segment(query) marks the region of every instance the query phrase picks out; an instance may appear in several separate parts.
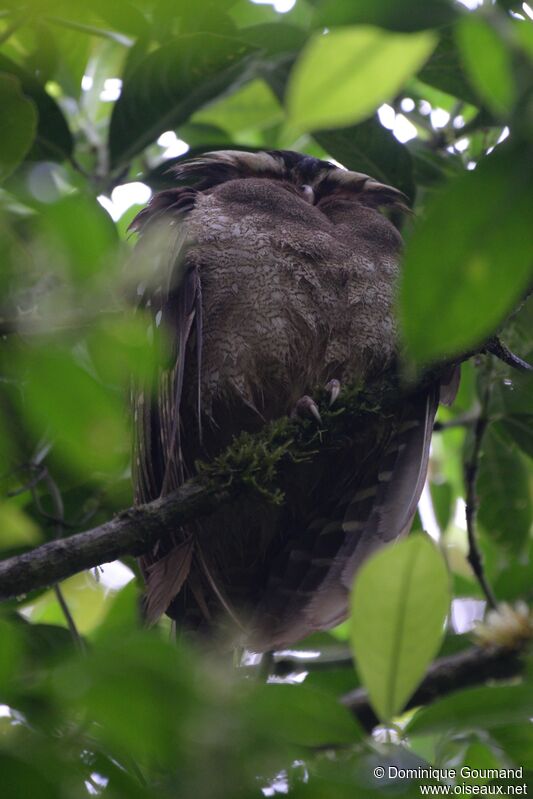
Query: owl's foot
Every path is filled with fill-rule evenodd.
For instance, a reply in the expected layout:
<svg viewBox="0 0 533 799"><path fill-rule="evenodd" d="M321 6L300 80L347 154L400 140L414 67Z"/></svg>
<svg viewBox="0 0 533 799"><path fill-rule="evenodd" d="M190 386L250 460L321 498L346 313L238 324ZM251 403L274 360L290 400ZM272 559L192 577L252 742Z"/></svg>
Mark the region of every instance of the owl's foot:
<svg viewBox="0 0 533 799"><path fill-rule="evenodd" d="M326 384L325 389L330 394L329 405L330 407L334 404L340 393L341 388L341 384L339 380L335 379L332 379Z"/></svg>
<svg viewBox="0 0 533 799"><path fill-rule="evenodd" d="M291 414L291 418L305 418L312 415L321 425L322 421L318 407L314 400L309 395L304 395L297 401Z"/></svg>
<svg viewBox="0 0 533 799"><path fill-rule="evenodd" d="M317 403L308 395L304 395L297 401L291 414L291 418L307 418L312 415L322 425L322 420ZM340 381L336 379L331 379L325 386L326 391L329 395L329 408L333 405L340 393L341 387Z"/></svg>

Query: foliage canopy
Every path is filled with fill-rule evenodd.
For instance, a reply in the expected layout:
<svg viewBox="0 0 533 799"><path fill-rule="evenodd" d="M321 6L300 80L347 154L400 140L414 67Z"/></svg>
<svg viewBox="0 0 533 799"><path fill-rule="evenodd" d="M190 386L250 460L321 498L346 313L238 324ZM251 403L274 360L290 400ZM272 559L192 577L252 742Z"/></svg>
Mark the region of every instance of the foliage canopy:
<svg viewBox="0 0 533 799"><path fill-rule="evenodd" d="M398 305L409 368L475 348L503 325L502 339L525 360L533 357L533 309L530 301L514 312L530 286L533 237L533 13L527 4L485 0L474 11L452 0L299 0L284 14L246 0L98 0L86 4L63 0L5 0L0 15L0 444L1 448L0 555L8 558L44 541L94 526L131 504L127 396L130 377L148 373L153 352L146 339L146 320L128 311L141 271L123 268L132 245L126 227L151 191L170 185L169 166L188 154L219 148L295 149L338 162L401 188L416 212L402 229L407 241ZM253 663L239 669L194 650L187 641L169 642L165 623L148 633L137 628L138 582L119 588L108 575L78 574L60 587L4 603L0 623L0 767L3 795L66 799L98 794L111 799L189 796L235 798L285 791L292 798L378 796L391 786L396 796L420 796L417 780L391 783L371 777L375 767L524 768L523 782L533 786L533 684L527 647L522 678L514 683L461 688L426 708L404 709L434 657L463 652L471 643L472 621L483 613L483 594L469 566L463 518L465 465L477 464L478 536L487 578L500 602L533 600L531 465L533 454L533 380L488 356L467 364L454 408L441 410L433 447L428 490L410 539L372 558L353 592L353 621L299 645L301 664L289 653L277 656L270 683ZM339 697L362 684L388 734L369 736ZM532 628L523 608L518 613L526 640ZM420 532L424 528L441 538L439 548ZM347 655L352 642L356 669Z"/></svg>

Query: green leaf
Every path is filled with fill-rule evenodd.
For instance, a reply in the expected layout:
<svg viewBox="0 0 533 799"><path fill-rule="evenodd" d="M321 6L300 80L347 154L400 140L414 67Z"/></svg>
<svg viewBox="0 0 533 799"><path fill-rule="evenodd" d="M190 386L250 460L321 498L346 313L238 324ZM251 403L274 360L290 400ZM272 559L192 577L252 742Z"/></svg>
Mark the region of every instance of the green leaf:
<svg viewBox="0 0 533 799"><path fill-rule="evenodd" d="M450 522L454 508L455 499L453 489L449 482L431 482L430 485L431 496L436 517L441 531L444 532L447 528Z"/></svg>
<svg viewBox="0 0 533 799"><path fill-rule="evenodd" d="M376 118L372 118L353 127L316 133L313 137L326 151L348 169L365 173L380 181L398 188L410 198L414 198L415 190L412 161L409 150L395 138L392 132L383 127Z"/></svg>
<svg viewBox="0 0 533 799"><path fill-rule="evenodd" d="M510 437L519 448L530 457L533 458L533 413L528 414L514 414L507 417L500 422L496 423L495 428L497 432L504 435Z"/></svg>
<svg viewBox="0 0 533 799"><path fill-rule="evenodd" d="M287 93L287 106L290 126L303 131L351 125L365 119L383 103L391 99L410 76L415 74L428 57L436 44L436 38L432 33L404 34L392 34L373 27L362 26L345 28L314 36L303 50L291 73Z"/></svg>
<svg viewBox="0 0 533 799"><path fill-rule="evenodd" d="M359 674L369 694L372 705L381 719L387 721L401 711L423 677L426 668L438 651L444 632L444 622L449 608L450 594L448 573L442 555L428 537L413 534L409 539L384 548L363 565L355 580L351 604L351 642Z"/></svg>
<svg viewBox="0 0 533 799"><path fill-rule="evenodd" d="M88 572L82 572L62 582L61 589L63 596L79 632L84 635L96 628L104 617L107 609L106 605L110 600L110 592ZM50 589L36 599L32 601L26 610L27 616L31 621L45 624L66 626L67 623L54 591Z"/></svg>
<svg viewBox="0 0 533 799"><path fill-rule="evenodd" d="M291 25L276 22L274 23L266 23L252 26L239 30L239 37L246 41L251 45L259 48L270 56L275 56L280 54L295 53L302 48L305 43L307 38L306 34L301 28Z"/></svg>
<svg viewBox="0 0 533 799"><path fill-rule="evenodd" d="M482 686L457 692L418 711L406 729L407 735L432 734L444 734L448 736L456 732L475 729L489 729L510 724L528 721L533 714L533 688L529 685L492 687Z"/></svg>
<svg viewBox="0 0 533 799"><path fill-rule="evenodd" d="M263 80L257 79L242 87L234 93L215 102L195 113L191 120L191 124L210 125L231 133L235 141L239 141L239 134L261 130L266 127L280 123L283 119L283 112L276 98L271 90Z"/></svg>
<svg viewBox="0 0 533 799"><path fill-rule="evenodd" d="M35 143L29 154L29 158L36 159L62 160L71 154L73 147L73 140L65 118L59 106L32 75L17 64L0 53L0 72L8 73L18 79L25 95L33 101L38 113L38 119Z"/></svg>
<svg viewBox="0 0 533 799"><path fill-rule="evenodd" d="M125 463L129 437L124 411L124 403L121 396L100 384L67 350L44 344L30 348L20 355L18 366L27 376L26 401L21 408L36 436L42 437L44 430L54 443L52 458L57 458L81 475L86 477L93 472L116 473Z"/></svg>
<svg viewBox="0 0 533 799"><path fill-rule="evenodd" d="M480 498L478 518L487 534L503 549L516 555L520 553L528 539L532 516L532 508L529 484L529 475L524 461L520 454L501 437L497 433L492 427L484 436L476 488Z"/></svg>
<svg viewBox="0 0 533 799"><path fill-rule="evenodd" d="M502 725L492 731L491 735L503 749L503 750L514 762L523 766L524 768L533 769L533 726L530 721L527 723L506 726Z"/></svg>
<svg viewBox="0 0 533 799"><path fill-rule="evenodd" d="M20 667L23 655L22 650L22 638L20 632L13 623L9 623L7 619L0 618L0 636L2 643L0 650L0 703L4 703L7 699L6 690L8 682L12 679L16 677Z"/></svg>
<svg viewBox="0 0 533 799"><path fill-rule="evenodd" d="M5 179L21 162L27 154L33 142L35 136L38 116L33 102L24 96L17 78L8 74L0 74L0 106L2 110L0 121L0 181Z"/></svg>
<svg viewBox="0 0 533 799"><path fill-rule="evenodd" d="M533 174L533 159L527 157L529 152L516 148L496 152L480 163L476 169L455 180L429 204L426 218L420 223L407 245L400 290L400 314L405 342L412 356L422 363L461 352L478 343L493 332L517 303L530 281L531 271L530 255L533 248L533 197L530 190Z"/></svg>
<svg viewBox="0 0 533 799"><path fill-rule="evenodd" d="M118 241L115 225L107 213L94 198L81 195L70 195L43 209L42 218L42 227L49 251L54 253L59 263L63 263L75 282L85 281L111 269L114 265L113 259Z"/></svg>
<svg viewBox="0 0 533 799"><path fill-rule="evenodd" d="M0 501L0 550L27 545L36 544L41 540L41 532L38 526L32 518L20 507L13 501Z"/></svg>
<svg viewBox="0 0 533 799"><path fill-rule="evenodd" d="M445 30L441 34L439 43L429 59L419 72L418 79L431 86L474 105L478 104L478 99L464 73L463 63L451 30Z"/></svg>
<svg viewBox="0 0 533 799"><path fill-rule="evenodd" d="M435 28L452 22L457 15L457 11L449 0L403 0L402 4L394 0L339 0L323 0L318 3L316 24L329 27L350 24L369 24L400 32L410 32L430 28Z"/></svg>
<svg viewBox="0 0 533 799"><path fill-rule="evenodd" d="M125 78L121 95L115 105L111 119L109 143L113 167L126 162L164 131L175 127L185 122L191 114L230 86L242 74L251 47L242 41L213 34L192 34L175 38L172 42L150 53Z"/></svg>
<svg viewBox="0 0 533 799"><path fill-rule="evenodd" d="M516 93L512 65L511 53L496 31L483 19L478 15L469 14L462 19L456 30L457 39L467 73L471 83L484 103L497 115L504 115L511 110L516 98Z"/></svg>
<svg viewBox="0 0 533 799"><path fill-rule="evenodd" d="M362 730L352 714L338 702L337 698L325 692L299 685L269 685L257 687L249 702L249 711L257 725L259 721L261 727L278 729L280 737L288 743L307 747L352 744L364 737ZM279 725L279 718L283 718L283 725Z"/></svg>

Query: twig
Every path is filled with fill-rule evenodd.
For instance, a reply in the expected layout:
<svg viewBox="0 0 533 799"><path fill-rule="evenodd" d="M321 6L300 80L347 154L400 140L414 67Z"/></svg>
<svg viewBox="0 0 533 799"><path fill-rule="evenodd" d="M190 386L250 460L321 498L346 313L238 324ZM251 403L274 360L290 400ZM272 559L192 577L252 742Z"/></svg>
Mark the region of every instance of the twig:
<svg viewBox="0 0 533 799"><path fill-rule="evenodd" d="M433 428L434 432L439 432L458 427L469 427L477 423L478 415L477 411L473 412L469 411L459 415L453 419L442 422L439 421L435 422Z"/></svg>
<svg viewBox="0 0 533 799"><path fill-rule="evenodd" d="M56 483L46 468L43 471L42 480L45 484L49 492L56 519L55 524L56 539L61 538L64 532L64 505L60 490ZM85 652L85 643L80 635L60 585L56 583L53 587L54 593L65 618L70 633L75 645L83 655Z"/></svg>
<svg viewBox="0 0 533 799"><path fill-rule="evenodd" d="M476 532L476 517L478 505L476 486L482 442L488 424L487 409L490 393L490 382L488 382L482 398L481 409L474 428L472 452L469 459L464 464L464 475L466 491L466 519L468 543L469 548L467 558L490 607L495 608L497 604L496 599L485 575L482 556L478 546Z"/></svg>
<svg viewBox="0 0 533 799"><path fill-rule="evenodd" d="M520 652L501 649L488 649L472 647L457 654L441 658L434 662L417 690L407 704L406 709L428 704L440 697L445 696L455 691L484 683L489 680L504 680L512 678L522 673L524 666ZM371 706L366 692L362 689L356 689L343 696L341 700L357 717L364 728L369 731L380 723Z"/></svg>

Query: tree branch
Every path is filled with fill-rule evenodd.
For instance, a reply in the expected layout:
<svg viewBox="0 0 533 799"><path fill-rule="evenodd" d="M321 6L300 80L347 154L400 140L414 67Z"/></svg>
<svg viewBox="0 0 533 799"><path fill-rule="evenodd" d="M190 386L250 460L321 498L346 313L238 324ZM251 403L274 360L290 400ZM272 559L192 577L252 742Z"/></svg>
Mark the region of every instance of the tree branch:
<svg viewBox="0 0 533 799"><path fill-rule="evenodd" d="M190 480L171 495L148 504L123 511L112 520L90 530L65 538L51 541L33 550L0 562L0 600L23 595L33 590L49 586L79 572L116 559L127 554L139 555L146 551L158 541L168 539L180 525L209 513L220 504L228 501L236 491L210 489L195 480Z"/></svg>
<svg viewBox="0 0 533 799"><path fill-rule="evenodd" d="M234 498L243 488L252 487L269 500L278 500L283 496L277 485L270 491L278 462L286 456L295 460L308 459L316 449L318 437L322 442L322 434L343 435L355 419L366 413L386 412L388 408L396 407L402 398L423 390L437 381L444 367L440 365L424 372L414 385L404 385L399 374L393 372L390 381L377 383L365 391L345 391L345 401L337 403L331 412L326 401L322 415L326 429L317 432L316 422L297 424L286 418L275 421L253 436L244 435L234 440L227 450L210 464L203 464L197 478L186 483L170 496L155 501L147 505L125 510L114 519L91 530L45 544L31 551L0 562L0 600L23 595L33 590L49 586L79 572L126 555L141 555L158 542L168 540L178 527L210 513L219 504ZM460 362L462 358L448 363L448 368Z"/></svg>
<svg viewBox="0 0 533 799"><path fill-rule="evenodd" d="M406 709L428 704L439 698L458 690L482 684L489 680L510 679L522 673L524 666L520 652L515 650L473 647L456 654L438 659L431 666L425 678L408 703ZM356 689L343 696L341 702L354 713L364 728L370 732L379 722L369 702L367 693L362 689Z"/></svg>

